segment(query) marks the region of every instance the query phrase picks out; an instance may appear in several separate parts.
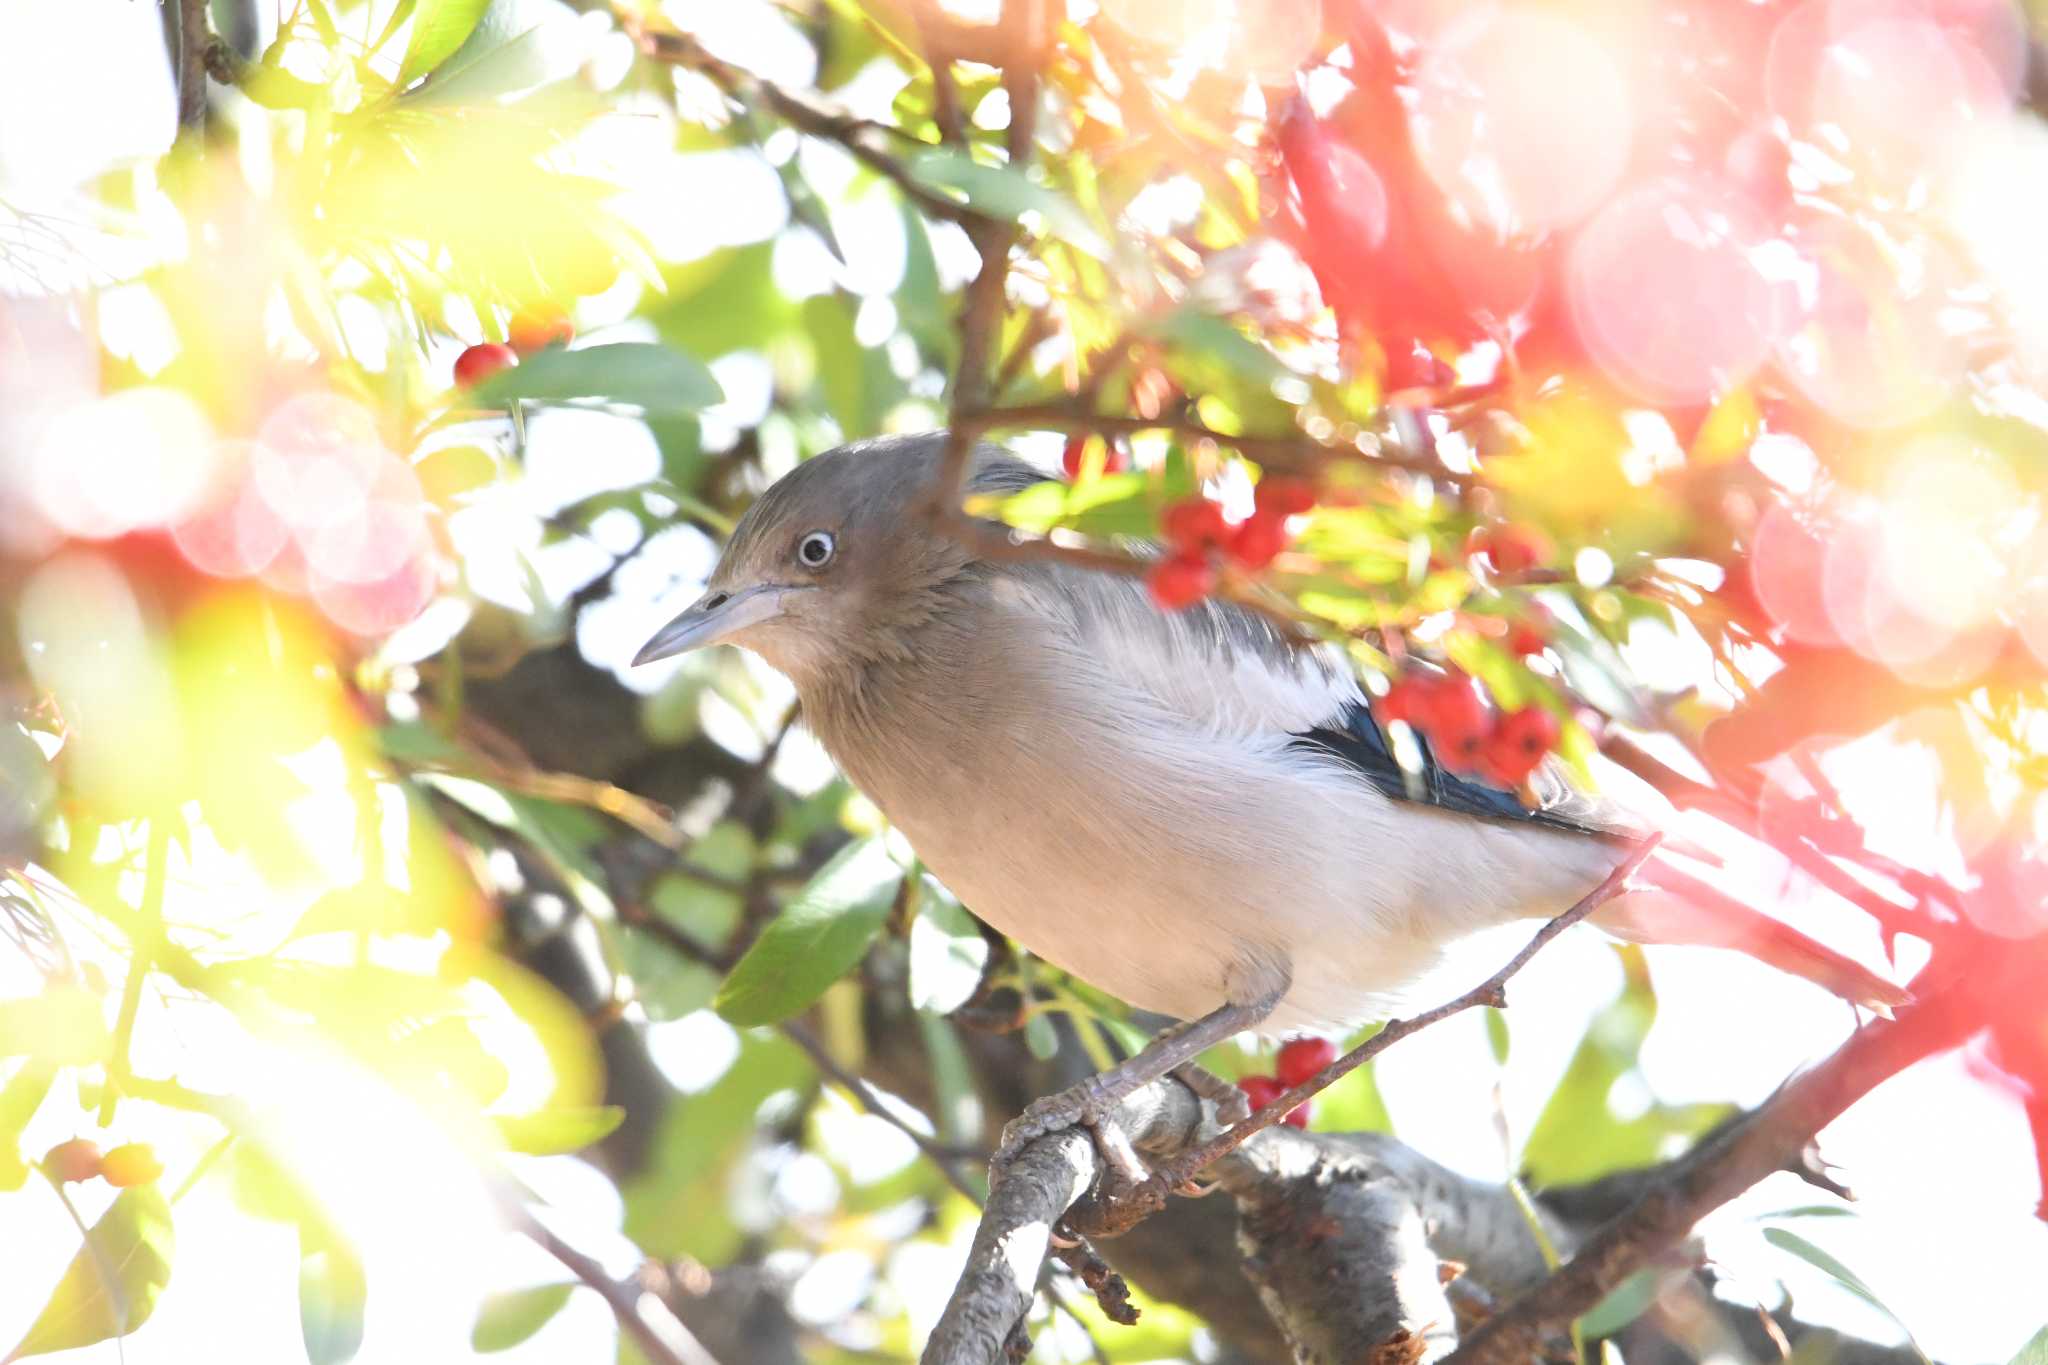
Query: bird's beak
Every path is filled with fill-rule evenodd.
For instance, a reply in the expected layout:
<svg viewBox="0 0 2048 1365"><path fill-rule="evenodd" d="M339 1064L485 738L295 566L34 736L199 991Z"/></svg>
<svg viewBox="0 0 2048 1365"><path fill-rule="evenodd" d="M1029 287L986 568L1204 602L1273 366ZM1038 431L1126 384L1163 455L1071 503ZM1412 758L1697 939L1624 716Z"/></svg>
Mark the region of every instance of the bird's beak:
<svg viewBox="0 0 2048 1365"><path fill-rule="evenodd" d="M660 629L635 656L632 662L637 666L729 640L734 634L781 615L785 595L794 589L778 584L759 584L733 593L709 592Z"/></svg>

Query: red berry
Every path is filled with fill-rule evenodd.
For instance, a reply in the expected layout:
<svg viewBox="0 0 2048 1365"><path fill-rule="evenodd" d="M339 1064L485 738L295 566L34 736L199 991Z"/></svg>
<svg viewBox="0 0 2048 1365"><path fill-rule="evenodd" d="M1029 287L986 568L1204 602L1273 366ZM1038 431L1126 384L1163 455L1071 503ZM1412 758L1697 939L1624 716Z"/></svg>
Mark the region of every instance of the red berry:
<svg viewBox="0 0 2048 1365"><path fill-rule="evenodd" d="M457 359L454 366L454 377L457 385L467 388L476 386L497 373L518 363L518 356L511 347L503 344L486 342L468 347Z"/></svg>
<svg viewBox="0 0 2048 1365"><path fill-rule="evenodd" d="M1062 456L1062 470L1069 481L1077 480L1081 475L1089 440L1087 434L1078 432L1070 435L1065 444Z"/></svg>
<svg viewBox="0 0 2048 1365"><path fill-rule="evenodd" d="M161 1176L164 1168L161 1161L147 1143L126 1143L109 1150L102 1159L100 1173L110 1185L121 1188L153 1182Z"/></svg>
<svg viewBox="0 0 2048 1365"><path fill-rule="evenodd" d="M1228 555L1236 562L1249 569L1261 569L1270 564L1287 545L1289 538L1283 515L1262 508L1236 528L1228 543Z"/></svg>
<svg viewBox="0 0 2048 1365"><path fill-rule="evenodd" d="M1156 563L1146 574L1147 587L1154 602L1164 610L1177 611L1191 606L1208 595L1215 585L1215 571L1206 558L1199 555L1181 554Z"/></svg>
<svg viewBox="0 0 2048 1365"><path fill-rule="evenodd" d="M1240 1079L1237 1084L1247 1097L1253 1110L1258 1111L1267 1108L1289 1087L1276 1076L1248 1076ZM1281 1118L1280 1122L1304 1129L1308 1124L1310 1105L1305 1102Z"/></svg>
<svg viewBox="0 0 2048 1365"><path fill-rule="evenodd" d="M1291 1087L1305 1082L1336 1060L1339 1054L1336 1044L1332 1039L1317 1037L1300 1037L1287 1041L1279 1051L1276 1066L1277 1078L1285 1085Z"/></svg>
<svg viewBox="0 0 2048 1365"><path fill-rule="evenodd" d="M1520 574L1538 566L1551 558L1552 548L1548 540L1541 532L1522 524L1512 523L1506 525L1477 528L1467 540L1467 554L1485 554L1497 572L1506 575Z"/></svg>
<svg viewBox="0 0 2048 1365"><path fill-rule="evenodd" d="M1205 498L1195 497L1176 502L1168 506L1162 514L1162 527L1167 544L1184 554L1200 552L1226 544L1233 531L1226 519L1221 506Z"/></svg>
<svg viewBox="0 0 2048 1365"><path fill-rule="evenodd" d="M514 317L508 327L508 340L513 349L522 356L545 349L550 346L568 344L575 336L574 326L567 317L559 314L522 314Z"/></svg>
<svg viewBox="0 0 2048 1365"><path fill-rule="evenodd" d="M1507 647L1513 654L1523 657L1539 654L1546 648L1547 642L1544 635L1539 629L1527 622L1518 622L1512 628L1507 640Z"/></svg>
<svg viewBox="0 0 2048 1365"><path fill-rule="evenodd" d="M1388 723L1399 721L1418 726L1428 709L1432 687L1426 679L1410 675L1392 684L1386 696L1379 701L1378 708L1382 721Z"/></svg>
<svg viewBox="0 0 2048 1365"><path fill-rule="evenodd" d="M1286 1088L1276 1076L1256 1075L1239 1078L1237 1085L1247 1097L1253 1110L1257 1111L1270 1105Z"/></svg>
<svg viewBox="0 0 2048 1365"><path fill-rule="evenodd" d="M1255 505L1260 511L1283 517L1305 514L1315 507L1318 497L1316 488L1306 480L1285 476L1274 476L1261 481L1255 488Z"/></svg>
<svg viewBox="0 0 2048 1365"><path fill-rule="evenodd" d="M98 1146L89 1140L76 1138L58 1144L50 1149L43 1158L42 1165L51 1177L61 1183L73 1183L91 1179L101 1173L103 1157Z"/></svg>
<svg viewBox="0 0 2048 1365"><path fill-rule="evenodd" d="M1503 716L1486 743L1484 757L1487 774L1505 785L1519 787L1555 746L1562 731L1557 717L1543 707L1531 705Z"/></svg>
<svg viewBox="0 0 2048 1365"><path fill-rule="evenodd" d="M1431 689L1426 706L1414 722L1425 734L1438 761L1456 772L1479 772L1485 745L1493 729L1493 716L1470 676L1453 672Z"/></svg>
<svg viewBox="0 0 2048 1365"><path fill-rule="evenodd" d="M1078 431L1070 436L1063 451L1062 468L1069 481L1080 479L1085 467L1088 450L1098 439ZM1125 451L1114 443L1101 443L1102 453L1101 472L1105 475L1123 472L1127 467L1128 461Z"/></svg>

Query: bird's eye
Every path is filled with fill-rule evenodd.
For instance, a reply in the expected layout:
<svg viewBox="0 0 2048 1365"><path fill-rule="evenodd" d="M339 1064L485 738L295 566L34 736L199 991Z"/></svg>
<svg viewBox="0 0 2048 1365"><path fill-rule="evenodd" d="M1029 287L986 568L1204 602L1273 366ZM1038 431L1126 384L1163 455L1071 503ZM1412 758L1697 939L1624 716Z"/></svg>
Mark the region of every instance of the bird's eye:
<svg viewBox="0 0 2048 1365"><path fill-rule="evenodd" d="M804 535L797 544L796 555L798 562L805 567L813 569L823 568L832 559L836 548L834 536L828 531L816 530Z"/></svg>

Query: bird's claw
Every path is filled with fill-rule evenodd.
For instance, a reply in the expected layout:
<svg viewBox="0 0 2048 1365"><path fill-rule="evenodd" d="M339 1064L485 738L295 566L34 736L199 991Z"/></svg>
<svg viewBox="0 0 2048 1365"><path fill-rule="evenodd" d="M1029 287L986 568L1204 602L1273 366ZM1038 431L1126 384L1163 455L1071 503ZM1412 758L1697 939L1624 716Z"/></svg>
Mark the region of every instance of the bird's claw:
<svg viewBox="0 0 2048 1365"><path fill-rule="evenodd" d="M999 1183L1027 1146L1047 1135L1075 1127L1087 1129L1103 1164L1105 1185L1110 1189L1127 1188L1142 1183L1150 1174L1125 1133L1113 1122L1112 1106L1096 1093L1091 1079L1068 1089L1036 1100L1006 1126L991 1165L992 1183Z"/></svg>

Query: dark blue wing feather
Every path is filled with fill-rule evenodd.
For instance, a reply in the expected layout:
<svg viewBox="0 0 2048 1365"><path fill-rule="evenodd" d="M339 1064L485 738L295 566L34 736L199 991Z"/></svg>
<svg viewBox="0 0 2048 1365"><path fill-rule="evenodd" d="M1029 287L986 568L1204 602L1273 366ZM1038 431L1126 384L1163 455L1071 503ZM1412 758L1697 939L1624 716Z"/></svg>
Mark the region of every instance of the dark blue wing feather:
<svg viewBox="0 0 2048 1365"><path fill-rule="evenodd" d="M1294 745L1334 756L1391 799L1413 801L1475 816L1536 824L1591 835L1607 835L1615 831L1574 818L1561 810L1527 807L1515 793L1480 781L1451 773L1435 759L1426 740L1417 735L1422 760L1418 772L1402 768L1388 739L1366 705L1349 705L1332 723L1295 736Z"/></svg>

